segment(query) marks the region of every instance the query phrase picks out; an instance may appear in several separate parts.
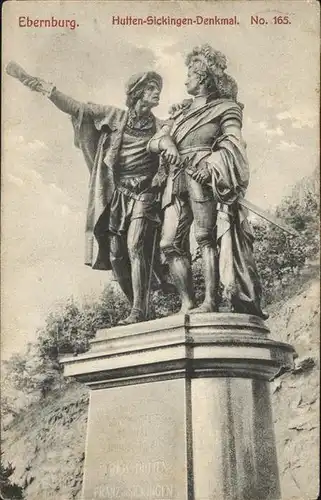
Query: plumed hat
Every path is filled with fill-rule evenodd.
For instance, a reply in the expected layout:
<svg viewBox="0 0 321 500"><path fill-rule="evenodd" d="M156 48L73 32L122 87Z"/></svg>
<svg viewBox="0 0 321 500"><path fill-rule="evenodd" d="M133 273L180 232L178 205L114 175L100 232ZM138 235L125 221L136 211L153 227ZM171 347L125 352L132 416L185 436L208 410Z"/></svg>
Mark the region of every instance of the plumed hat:
<svg viewBox="0 0 321 500"><path fill-rule="evenodd" d="M137 91L146 85L149 81L154 81L158 84L161 90L163 84L162 77L157 73L153 71L148 72L143 72L135 74L130 77L126 85L126 93L128 96Z"/></svg>

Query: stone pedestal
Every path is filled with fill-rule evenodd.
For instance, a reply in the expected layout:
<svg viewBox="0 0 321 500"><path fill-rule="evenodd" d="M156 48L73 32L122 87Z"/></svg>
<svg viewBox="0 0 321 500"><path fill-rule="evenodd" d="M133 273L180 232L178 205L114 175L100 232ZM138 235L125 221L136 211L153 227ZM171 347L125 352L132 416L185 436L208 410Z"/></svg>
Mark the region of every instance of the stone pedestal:
<svg viewBox="0 0 321 500"><path fill-rule="evenodd" d="M88 353L62 360L66 374L91 387L88 423L83 493L83 500L127 500L279 500L280 494L278 470L269 387L269 381L282 369L289 369L293 363L294 349L289 345L268 339L268 329L259 317L238 314L209 313L202 314L175 316L138 324L119 327L99 331Z"/></svg>

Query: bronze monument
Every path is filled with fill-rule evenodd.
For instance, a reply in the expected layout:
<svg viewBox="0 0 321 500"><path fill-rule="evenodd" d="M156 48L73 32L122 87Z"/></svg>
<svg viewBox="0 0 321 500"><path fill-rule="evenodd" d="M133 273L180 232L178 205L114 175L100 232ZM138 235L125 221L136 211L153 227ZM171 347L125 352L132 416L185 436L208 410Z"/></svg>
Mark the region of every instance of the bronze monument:
<svg viewBox="0 0 321 500"><path fill-rule="evenodd" d="M266 318L266 314L261 309L261 285L253 255L253 236L247 218L247 211L238 201L243 198L249 182L249 168L246 153L246 146L241 134L243 105L237 101L237 85L234 79L226 73L226 57L208 45L195 47L187 57L186 62L188 69L186 84L187 92L194 97L173 108L170 118L156 134L149 144L149 151L160 153L166 161L161 162L158 174L154 181L165 186L162 202L164 213L161 247L167 259L174 282L181 295L182 305L181 312L202 313L218 311L218 288L221 281L234 312L251 314ZM195 309L189 246L189 233L193 219L195 227L195 238L201 250L205 285L205 301Z"/></svg>
<svg viewBox="0 0 321 500"><path fill-rule="evenodd" d="M86 229L85 263L94 269L105 270L112 269L122 290L132 305L130 315L119 324L130 324L147 319L148 302L152 267L161 286L166 287L159 263L155 257L157 242L157 229L161 222L159 196L158 189L151 184L158 167L158 154L148 152L146 146L151 138L160 127L160 122L150 110L158 105L162 84L162 77L157 73L152 71L133 75L129 80L126 87L126 103L128 111L113 106L79 102L56 89L53 85L29 75L18 65L12 62L7 67L7 72L18 79L26 86L45 95L62 111L71 116L75 134L75 145L81 149L90 172L89 195Z"/></svg>

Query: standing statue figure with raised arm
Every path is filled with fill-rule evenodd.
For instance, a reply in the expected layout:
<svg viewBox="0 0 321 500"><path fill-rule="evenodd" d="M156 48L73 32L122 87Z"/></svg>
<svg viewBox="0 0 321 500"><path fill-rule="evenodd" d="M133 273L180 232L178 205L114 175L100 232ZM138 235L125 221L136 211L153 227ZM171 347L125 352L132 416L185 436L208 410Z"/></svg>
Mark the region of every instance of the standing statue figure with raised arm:
<svg viewBox="0 0 321 500"><path fill-rule="evenodd" d="M164 221L160 246L167 259L174 282L181 295L181 313L204 313L218 311L218 297L219 283L223 284L225 293L234 312L251 314L266 318L266 314L261 310L261 285L253 255L253 235L247 219L247 210L238 202L243 198L249 182L249 170L245 143L241 135L243 105L237 101L237 85L234 79L226 73L226 56L206 44L195 48L186 58L187 71L186 90L194 98L185 100L179 106L173 106L170 118L148 143L149 151L159 153L166 162L162 162L154 183L165 186L163 197ZM205 287L205 300L199 307L195 308L189 245L190 227L194 219L195 239L201 250Z"/></svg>
<svg viewBox="0 0 321 500"><path fill-rule="evenodd" d="M158 168L159 159L157 154L147 151L146 147L149 141L161 126L151 111L158 104L162 85L162 77L154 71L137 74L131 77L126 85L127 111L113 106L81 103L56 89L53 85L25 73L23 69L15 63L8 63L7 72L21 81L29 88L42 93L48 97L50 101L62 111L71 115L75 133L75 144L83 153L90 172L89 198L86 227L86 258L85 263L95 269L105 270L112 269L119 284L132 306L130 314L121 324L128 324L146 320L151 271L156 238L156 230L160 222L160 211L159 194L152 182ZM161 273L157 272L158 279L163 285Z"/></svg>

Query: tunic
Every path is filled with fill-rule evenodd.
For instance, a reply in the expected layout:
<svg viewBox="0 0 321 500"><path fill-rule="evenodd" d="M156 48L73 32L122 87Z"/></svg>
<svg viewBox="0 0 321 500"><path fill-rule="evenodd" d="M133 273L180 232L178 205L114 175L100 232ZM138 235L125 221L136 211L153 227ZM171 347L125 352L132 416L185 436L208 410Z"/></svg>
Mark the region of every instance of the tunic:
<svg viewBox="0 0 321 500"><path fill-rule="evenodd" d="M151 154L147 151L146 147L155 129L154 127L146 133L141 133L140 136L131 129L125 127L119 154L117 176L117 185L111 201L109 221L109 231L115 234L121 234L127 232L130 221L134 219L145 217L156 224L160 224L159 211L159 201L156 199L155 194L151 188L151 182L158 169L158 160L157 155Z"/></svg>
<svg viewBox="0 0 321 500"><path fill-rule="evenodd" d="M76 147L82 151L90 173L89 192L86 225L85 264L90 265L93 269L106 270L111 270L109 244L109 232L120 234L127 230L131 218L146 217L154 223L159 223L158 208L158 195L150 188L151 180L158 167L158 161L156 156L146 152L146 147L148 142L162 124L152 113L139 121L134 114L134 110L127 111L111 106L104 106L91 103L82 103L54 89L49 99L61 110L71 115L75 136L74 140ZM136 180L131 183L130 178Z"/></svg>

